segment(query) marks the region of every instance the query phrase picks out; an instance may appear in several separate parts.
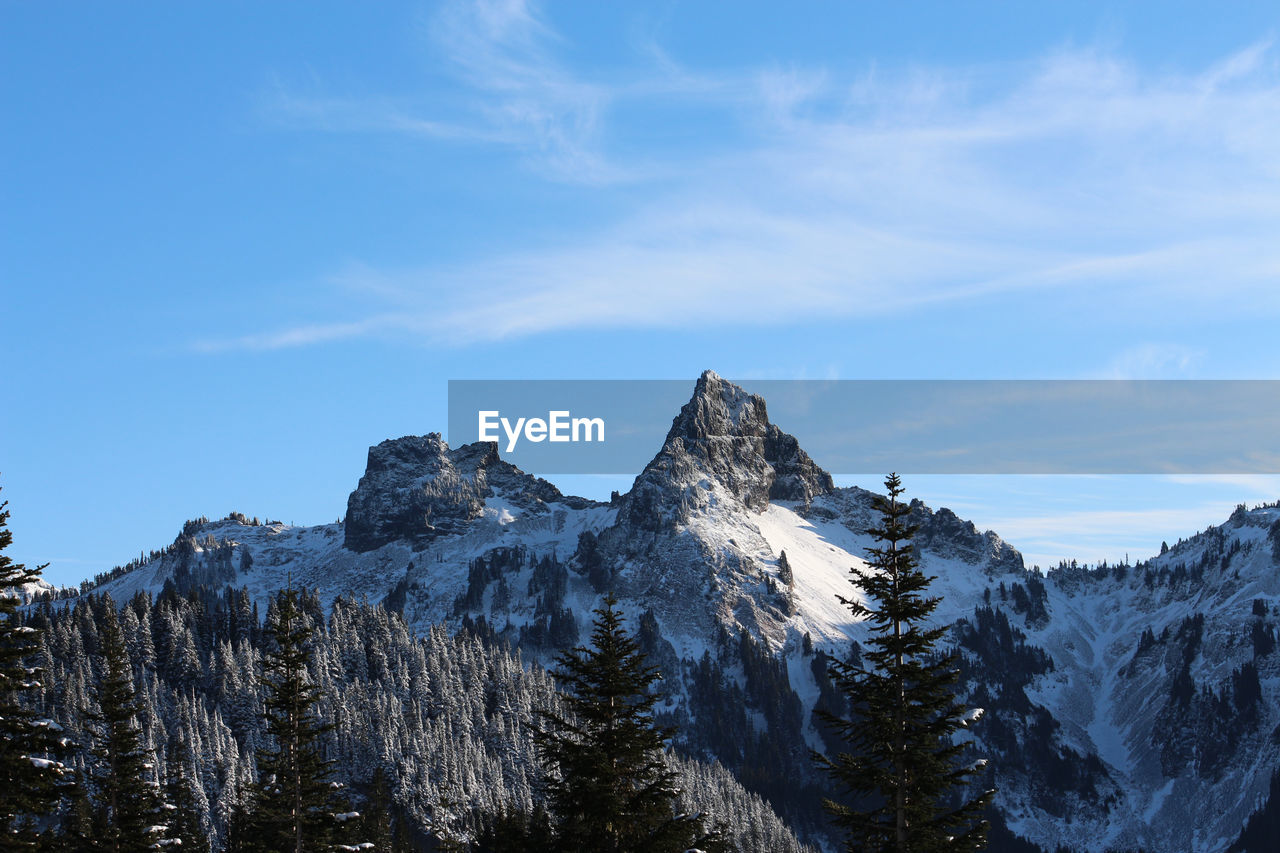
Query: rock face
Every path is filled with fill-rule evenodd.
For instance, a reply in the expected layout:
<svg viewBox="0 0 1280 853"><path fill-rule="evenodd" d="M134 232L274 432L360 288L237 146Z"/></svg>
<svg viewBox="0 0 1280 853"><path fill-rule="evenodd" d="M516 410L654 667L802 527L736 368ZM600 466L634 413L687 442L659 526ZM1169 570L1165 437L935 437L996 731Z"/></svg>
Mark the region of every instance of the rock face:
<svg viewBox="0 0 1280 853"><path fill-rule="evenodd" d="M763 512L771 499L807 502L834 489L831 477L800 448L796 439L769 422L765 401L708 370L698 379L693 396L674 419L662 448L636 480L619 513L620 524L653 533L681 523L715 499L717 493L732 497L751 512Z"/></svg>
<svg viewBox="0 0 1280 853"><path fill-rule="evenodd" d="M1020 573L1025 570L1022 555L992 531L979 532L972 521L963 521L951 510L945 507L932 512L919 501L913 501L910 521L920 526L913 543L919 548L928 550L942 557L954 557L976 565L983 565L993 574Z"/></svg>
<svg viewBox="0 0 1280 853"><path fill-rule="evenodd" d="M848 574L871 546L877 494L855 487L841 488L768 419L764 401L706 372L632 490L609 505L572 497L500 460L492 443L450 449L438 434L385 441L369 451L368 468L349 500L346 526L249 525L243 517L190 523L176 544L97 587L122 603L143 591L158 596L166 585L244 586L260 598L288 583L300 583L328 603L339 595L386 596L417 630L462 617L486 624L548 665L564 637L590 622L599 593L614 591L640 624L645 649L670 677L665 683L685 732L702 726L691 746L733 764L767 734L780 757L803 741L819 744L809 713L828 685L805 646L835 656L867 635L836 597L849 594ZM1032 572L1012 546L946 510L911 502L914 546L942 601L936 616L964 657L966 703L988 711L970 730L989 764L982 784L998 789L994 807L1008 846L1009 830L1045 848L1095 852L1136 849L1222 853L1259 803L1280 814L1271 783L1280 750L1280 504L1244 510L1140 563ZM779 669L748 668L743 635L762 644ZM741 712L743 737L715 740L724 721ZM807 798L802 771L783 778Z"/></svg>
<svg viewBox="0 0 1280 853"><path fill-rule="evenodd" d="M511 502L535 513L549 503L560 503L578 510L594 503L586 499L563 496L553 484L525 473L499 458L496 443L478 442L451 451L438 432L422 436L409 436L380 443L369 450L366 471L349 497L345 526L344 547L355 552L368 552L394 541L422 544L439 536L459 533L483 514L485 500L499 491Z"/></svg>
<svg viewBox="0 0 1280 853"><path fill-rule="evenodd" d="M763 565L774 558L756 523L770 510L770 501L796 501L800 513L835 491L830 475L815 464L792 437L770 422L765 401L707 370L697 381L693 395L674 419L661 449L636 479L632 489L620 498L615 523L599 531L593 554L576 553L574 563L579 570L603 564L609 572L593 571L593 586L646 600L662 620L713 635L717 622L738 626L781 643L789 607L781 597L758 594L766 588Z"/></svg>

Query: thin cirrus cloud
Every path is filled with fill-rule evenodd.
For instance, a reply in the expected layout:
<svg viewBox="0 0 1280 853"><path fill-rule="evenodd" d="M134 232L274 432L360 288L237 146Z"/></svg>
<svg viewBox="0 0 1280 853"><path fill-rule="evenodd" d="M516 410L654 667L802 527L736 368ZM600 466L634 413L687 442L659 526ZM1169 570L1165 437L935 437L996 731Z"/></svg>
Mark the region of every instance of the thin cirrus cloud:
<svg viewBox="0 0 1280 853"><path fill-rule="evenodd" d="M277 85L268 104L275 117L304 132L383 133L507 148L531 167L530 180L583 184L622 211L598 226L569 228L533 248L496 233L481 258L444 265L382 269L374 258L334 278L365 301L365 317L257 332L201 345L208 349L273 349L372 336L396 336L455 344L587 328L665 328L740 323L789 324L818 312L834 317L908 312L923 304L964 301L1004 291L1027 291L1076 305L1104 286L1112 305L1215 312L1237 310L1224 295L1246 296L1252 314L1280 309L1272 283L1280 266L1280 77L1271 43L1255 44L1194 73L1152 72L1111 53L1061 49L1039 59L1000 66L863 70L756 68L724 75L688 70L651 45L600 84L561 60L564 40L525 2L450 5L432 22L431 35L455 81L458 103L449 115L432 115L410 96L346 99L298 96ZM727 129L688 149L648 152L625 137L647 110L693 105Z"/></svg>
<svg viewBox="0 0 1280 853"><path fill-rule="evenodd" d="M1112 358L1107 367L1102 370L1099 378L1116 379L1128 379L1166 377L1180 377L1186 375L1191 367L1204 357L1204 350L1177 343L1163 342L1144 342L1125 349Z"/></svg>
<svg viewBox="0 0 1280 853"><path fill-rule="evenodd" d="M1065 509L1059 512L1028 515L1001 515L984 505L975 511L985 516L982 526L994 530L1023 553L1026 564L1048 568L1063 560L1078 559L1086 563L1119 562L1126 557L1132 560L1141 560L1156 556L1162 541L1172 545L1179 536L1225 521L1235 507L1235 502L1223 500L1197 503L1193 506L1132 510Z"/></svg>

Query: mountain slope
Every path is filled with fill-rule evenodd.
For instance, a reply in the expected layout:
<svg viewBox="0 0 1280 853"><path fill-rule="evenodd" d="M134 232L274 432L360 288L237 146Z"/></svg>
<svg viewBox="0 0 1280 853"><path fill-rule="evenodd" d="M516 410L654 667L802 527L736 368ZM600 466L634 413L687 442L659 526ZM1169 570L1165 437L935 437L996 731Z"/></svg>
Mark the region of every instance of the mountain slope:
<svg viewBox="0 0 1280 853"><path fill-rule="evenodd" d="M308 528L245 524L243 517L191 524L170 548L99 587L119 600L172 583L246 586L258 602L289 582L313 588L325 605L343 593L389 603L421 632L438 623L482 625L544 663L577 639L603 589L614 588L666 675L664 714L684 731L685 750L719 759L803 826L813 826L816 791L805 748L825 745L809 714L815 703L832 700L821 657L843 655L865 634L834 597L853 594L846 572L863 561L874 495L858 488L842 488L769 419L765 402L708 371L700 378L655 457L611 506L569 496L502 461L490 443L449 449L438 434L387 441L370 450L367 472L350 498L345 524ZM975 730L1004 820L1015 833L1049 848L1223 851L1264 797L1278 760L1280 667L1275 651L1280 509L1247 510L1140 565L1031 573L1015 548L950 513L914 503L921 560L943 602L938 611L965 656L967 695L989 712ZM780 570L784 551L793 581Z"/></svg>

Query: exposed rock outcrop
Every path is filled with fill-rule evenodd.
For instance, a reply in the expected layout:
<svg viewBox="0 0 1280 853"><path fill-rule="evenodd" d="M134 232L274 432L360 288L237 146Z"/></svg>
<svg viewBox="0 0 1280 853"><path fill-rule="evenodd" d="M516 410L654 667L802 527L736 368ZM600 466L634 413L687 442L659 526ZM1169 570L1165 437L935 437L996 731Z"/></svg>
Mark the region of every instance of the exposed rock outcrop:
<svg viewBox="0 0 1280 853"><path fill-rule="evenodd" d="M762 512L770 500L808 501L833 489L832 478L801 449L796 439L769 422L765 401L708 370L699 378L692 397L675 418L660 451L637 478L631 491L624 497L619 516L620 525L651 531L670 529L721 496L730 496L751 512Z"/></svg>
<svg viewBox="0 0 1280 853"><path fill-rule="evenodd" d="M506 499L528 511L536 512L553 502L579 509L594 503L586 499L564 496L553 484L527 474L499 458L496 443L478 442L451 450L438 432L384 441L370 449L365 473L349 498L345 526L345 547L356 552L368 552L393 541L424 542L441 535L457 534L483 514L485 499L500 491Z"/></svg>

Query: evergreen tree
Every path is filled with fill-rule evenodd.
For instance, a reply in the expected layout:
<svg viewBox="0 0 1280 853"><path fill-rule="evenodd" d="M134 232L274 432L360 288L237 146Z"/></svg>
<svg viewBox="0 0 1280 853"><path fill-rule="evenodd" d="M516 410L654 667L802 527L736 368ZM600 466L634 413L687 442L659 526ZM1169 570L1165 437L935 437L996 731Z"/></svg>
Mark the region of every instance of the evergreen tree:
<svg viewBox="0 0 1280 853"><path fill-rule="evenodd" d="M592 531L588 530L580 534L577 547L576 556L580 569L587 577L593 588L598 592L604 592L612 578L612 574L599 551L597 537Z"/></svg>
<svg viewBox="0 0 1280 853"><path fill-rule="evenodd" d="M58 838L60 849L66 853L89 853L95 850L95 818L93 805L88 796L89 782L86 770L81 766L75 769L75 784L67 789L69 803L67 812L63 817Z"/></svg>
<svg viewBox="0 0 1280 853"><path fill-rule="evenodd" d="M103 674L97 689L97 709L86 715L86 728L94 738L91 753L94 760L91 773L94 791L93 848L116 853L156 849L166 832L159 794L153 775L153 758L145 746L137 719L140 710L131 663L115 605L110 596L103 596L98 605L102 609L99 621Z"/></svg>
<svg viewBox="0 0 1280 853"><path fill-rule="evenodd" d="M380 853L407 853L410 849L403 827L404 821L392 797L385 773L381 767L374 772L358 826L358 831L363 842L374 845L371 849Z"/></svg>
<svg viewBox="0 0 1280 853"><path fill-rule="evenodd" d="M238 789L233 792L231 797L232 805L230 813L227 817L225 835L222 848L223 853L253 853L255 847L251 842L251 819L246 791Z"/></svg>
<svg viewBox="0 0 1280 853"><path fill-rule="evenodd" d="M169 812L171 824L170 836L178 841L184 853L209 850L209 839L204 829L201 810L198 806L198 783L194 776L194 758L188 743L175 739L170 742L166 776L166 807Z"/></svg>
<svg viewBox="0 0 1280 853"><path fill-rule="evenodd" d="M330 779L333 762L323 755L322 737L334 727L321 721L317 708L321 689L311 680L308 671L312 650L312 630L299 605L299 593L291 588L278 594L274 614L269 614L268 634L270 647L265 656L263 677L266 732L274 746L257 751L258 781L250 796L247 847L271 853L307 853L329 849L339 825L334 812L340 810Z"/></svg>
<svg viewBox="0 0 1280 853"><path fill-rule="evenodd" d="M320 693L317 716L337 727L321 737L325 755L336 760L335 776L363 793L365 821L347 820L350 837L332 849L384 849L389 828L393 853L416 849L464 849L488 824L481 815L509 815L493 828L492 843L526 851L567 849L548 839L550 823L535 812L527 825L522 814L539 805L540 759L526 724L535 707L563 709L549 672L530 668L485 625L489 640L439 624L418 635L399 617L378 606L342 602L322 624L319 607L299 600L314 640L308 670ZM268 630L280 620L274 602L264 629L251 629L253 605L243 590L137 597L118 614L134 676L142 737L147 754L164 760L145 776L158 793L166 779L170 806L193 798L200 823L215 847L228 853L260 853L264 843L248 817L258 773L255 751L276 745L265 732L263 701L270 692L261 680L264 657L278 646ZM103 606L101 597L87 594L71 605L36 610L31 624L45 626L38 662L58 691L43 690L47 712L70 732L81 734L80 709L93 708L103 672ZM674 813L709 812L728 823L741 850L798 853L803 849L771 808L746 790L722 767L666 757L684 792ZM94 779L99 769L88 749L94 742L87 732L74 758L69 802L58 812L63 833L57 851L86 853L101 848L94 812L100 798ZM189 632L205 676L184 690L163 671L164 649ZM185 837L180 809L169 809L169 836ZM635 626L637 642L646 643L644 621ZM735 707L744 701L741 691L725 695ZM385 769L385 791L375 773ZM239 711L240 727L227 715Z"/></svg>
<svg viewBox="0 0 1280 853"><path fill-rule="evenodd" d="M780 552L777 564L777 569L779 580L790 588L794 583L794 576L792 568L784 550Z"/></svg>
<svg viewBox="0 0 1280 853"><path fill-rule="evenodd" d="M492 817L482 817L482 824L470 849L474 853L554 853L561 849L556 843L549 817L543 810L537 810L533 814L516 810L504 810Z"/></svg>
<svg viewBox="0 0 1280 853"><path fill-rule="evenodd" d="M847 851L893 851L897 853L980 849L985 845L986 823L979 818L993 792L967 799L962 795L967 781L982 765L961 763L968 746L951 738L981 712L969 713L957 700L953 689L958 676L954 657L940 657L935 649L946 628L926 626L940 599L925 594L932 579L921 572L909 541L917 528L906 521L911 507L898 500L903 491L899 477L893 473L884 481L889 497L876 499L881 524L868 531L879 544L867 550L869 570L851 569L851 582L861 597L840 599L856 618L869 621L871 635L858 662L828 661L834 682L847 697L852 710L848 717L818 712L849 749L833 756L813 755L850 798L849 803L823 802L846 837Z"/></svg>
<svg viewBox="0 0 1280 853"><path fill-rule="evenodd" d="M676 815L675 802L680 793L675 783L676 775L664 761L664 747L672 732L655 724L652 713L656 698L649 688L660 677L655 667L647 666L637 640L625 632L616 600L610 593L595 614L591 648L579 647L561 654L555 674L567 714L545 709L539 714L547 726L534 733L548 776L546 784L557 849L596 853L680 853L689 849L722 850L727 846L718 832L707 832L700 816Z"/></svg>
<svg viewBox="0 0 1280 853"><path fill-rule="evenodd" d="M31 707L46 674L33 665L32 659L40 649L41 631L26 623L19 608L24 585L37 581L43 566L33 569L14 562L2 552L12 543L12 532L7 529L7 502L0 502L0 851L27 849L36 840L40 817L50 812L56 805L68 771L57 759L65 753L59 726L41 717Z"/></svg>

